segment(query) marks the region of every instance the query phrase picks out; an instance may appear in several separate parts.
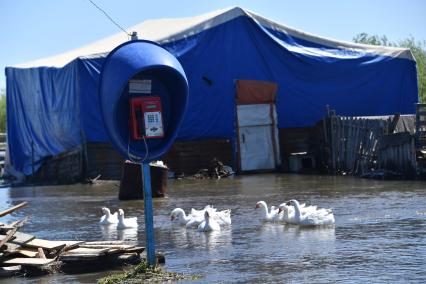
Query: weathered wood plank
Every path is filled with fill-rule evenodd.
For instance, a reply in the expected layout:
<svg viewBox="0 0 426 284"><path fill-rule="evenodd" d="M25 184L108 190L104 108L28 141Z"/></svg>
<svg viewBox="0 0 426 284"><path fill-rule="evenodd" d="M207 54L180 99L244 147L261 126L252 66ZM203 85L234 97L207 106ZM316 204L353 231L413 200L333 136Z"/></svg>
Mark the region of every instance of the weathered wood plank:
<svg viewBox="0 0 426 284"><path fill-rule="evenodd" d="M11 224L6 224L0 223L0 233L4 234L8 232L6 231L8 231L14 228L14 226L9 225Z"/></svg>
<svg viewBox="0 0 426 284"><path fill-rule="evenodd" d="M124 243L124 241L87 241L89 242L84 242L85 245L123 245Z"/></svg>
<svg viewBox="0 0 426 284"><path fill-rule="evenodd" d="M341 172L342 168L341 163L341 152L342 134L342 130L341 117L337 116L336 119L337 117L337 148L336 146L337 152L337 171L340 172Z"/></svg>
<svg viewBox="0 0 426 284"><path fill-rule="evenodd" d="M0 217L2 217L11 213L23 207L27 206L28 202L23 202L15 206L9 208L5 210L0 212Z"/></svg>
<svg viewBox="0 0 426 284"><path fill-rule="evenodd" d="M5 237L0 241L0 248L13 237L16 232L18 228L19 227L16 227L11 230L9 230Z"/></svg>
<svg viewBox="0 0 426 284"><path fill-rule="evenodd" d="M22 255L32 258L32 257L36 257L38 253L38 250L35 248L24 248L20 247L22 248L18 248L15 252Z"/></svg>
<svg viewBox="0 0 426 284"><path fill-rule="evenodd" d="M359 135L360 129L359 124L359 120L357 117L355 120L354 118L354 123L355 131L353 141L352 154L352 167L351 171L353 175L355 172L356 164L357 152L359 145Z"/></svg>
<svg viewBox="0 0 426 284"><path fill-rule="evenodd" d="M16 265L31 266L35 266L37 267L47 265L52 263L56 261L53 259L32 258L11 258L11 259L3 261L2 265Z"/></svg>
<svg viewBox="0 0 426 284"><path fill-rule="evenodd" d="M347 157L348 149L348 145L349 129L350 131L349 125L349 121L348 117L345 117L344 129L343 136L344 134L343 141L343 162L344 172L347 173L348 171L348 161Z"/></svg>
<svg viewBox="0 0 426 284"><path fill-rule="evenodd" d="M46 259L46 257L42 248L38 248L37 250L38 252L37 257L42 259Z"/></svg>
<svg viewBox="0 0 426 284"><path fill-rule="evenodd" d="M352 167L350 157L351 153L351 149L352 139L351 141L353 129L352 119L353 118L349 117L347 119L346 129L347 127L346 142L345 163L345 167L347 172L350 172Z"/></svg>
<svg viewBox="0 0 426 284"><path fill-rule="evenodd" d="M336 150L335 139L336 141L335 132L335 125L334 127L335 121L335 115L333 114L329 117L330 127L330 143L331 147L332 165L332 171L335 175L336 171Z"/></svg>
<svg viewBox="0 0 426 284"><path fill-rule="evenodd" d="M61 255L59 256L59 260L65 262L80 262L77 264L81 264L81 262L88 261L93 261L98 260L102 257L104 257L105 256L101 255L83 254L81 255Z"/></svg>
<svg viewBox="0 0 426 284"><path fill-rule="evenodd" d="M8 235L0 234L0 241L3 241L7 236ZM12 240L17 237L14 236L12 236L8 239L11 240Z"/></svg>
<svg viewBox="0 0 426 284"><path fill-rule="evenodd" d="M83 244L78 247L80 248L87 248L102 249L106 248L111 249L115 249L124 250L136 247L135 245L97 245Z"/></svg>
<svg viewBox="0 0 426 284"><path fill-rule="evenodd" d="M84 243L84 241L63 241L61 240L55 241L40 239L34 239L29 242L25 244L25 246L37 248L41 248L49 250L56 250L65 247L65 250L69 250L78 247L79 245Z"/></svg>
<svg viewBox="0 0 426 284"><path fill-rule="evenodd" d="M81 248L78 248L66 252L60 255L59 258L62 261L66 262L87 261L91 261L98 260L103 257L105 257L108 252L111 249L107 248L103 249Z"/></svg>
<svg viewBox="0 0 426 284"><path fill-rule="evenodd" d="M79 248L81 247L74 249L68 251L63 254L63 256L68 255L66 256L75 255L101 255L106 254L107 251L108 253L109 248L96 249L94 248Z"/></svg>
<svg viewBox="0 0 426 284"><path fill-rule="evenodd" d="M17 232L13 235L16 237L14 240L10 241L15 244L23 245L35 239L35 236L33 235L28 234L19 232Z"/></svg>
<svg viewBox="0 0 426 284"><path fill-rule="evenodd" d="M21 246L19 245L7 242L8 243L5 243L2 249L4 253L8 254L12 254L16 252L16 250L20 248Z"/></svg>
<svg viewBox="0 0 426 284"><path fill-rule="evenodd" d="M126 253L140 253L144 251L145 251L145 247L140 247L136 246L138 247L130 248L125 250Z"/></svg>
<svg viewBox="0 0 426 284"><path fill-rule="evenodd" d="M14 266L0 267L0 277L10 277L15 275L19 272L21 271L22 267L19 265Z"/></svg>
<svg viewBox="0 0 426 284"><path fill-rule="evenodd" d="M351 172L354 174L355 169L356 165L357 150L359 146L359 135L360 129L358 119L357 117L355 120L354 118L354 126L355 128L353 140L352 154L351 152L352 158L352 167Z"/></svg>

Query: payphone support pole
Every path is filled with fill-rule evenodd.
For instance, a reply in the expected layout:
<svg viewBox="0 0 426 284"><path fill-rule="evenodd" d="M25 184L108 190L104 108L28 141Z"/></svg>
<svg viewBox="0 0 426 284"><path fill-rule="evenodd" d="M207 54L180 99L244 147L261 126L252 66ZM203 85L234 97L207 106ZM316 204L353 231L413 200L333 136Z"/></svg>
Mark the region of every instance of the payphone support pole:
<svg viewBox="0 0 426 284"><path fill-rule="evenodd" d="M143 189L144 197L144 206L146 241L147 258L147 262L149 266L156 266L155 245L154 233L153 222L153 216L152 195L151 186L150 167L149 162L143 162L142 165Z"/></svg>

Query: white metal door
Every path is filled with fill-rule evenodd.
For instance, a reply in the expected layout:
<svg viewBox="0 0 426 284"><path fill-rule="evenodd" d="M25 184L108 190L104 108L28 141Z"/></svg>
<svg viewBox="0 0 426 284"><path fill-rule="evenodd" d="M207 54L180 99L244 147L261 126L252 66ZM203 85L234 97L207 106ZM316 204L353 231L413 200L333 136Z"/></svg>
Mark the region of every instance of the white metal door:
<svg viewBox="0 0 426 284"><path fill-rule="evenodd" d="M238 105L237 107L240 159L240 171L265 170L269 170L274 169L279 163L278 132L276 125L276 116L274 107L268 104L254 104L250 105Z"/></svg>
<svg viewBox="0 0 426 284"><path fill-rule="evenodd" d="M271 132L271 126L267 125L268 126L253 126L243 127L239 128L240 154L241 167L241 171L262 170L271 169L275 169L275 162Z"/></svg>

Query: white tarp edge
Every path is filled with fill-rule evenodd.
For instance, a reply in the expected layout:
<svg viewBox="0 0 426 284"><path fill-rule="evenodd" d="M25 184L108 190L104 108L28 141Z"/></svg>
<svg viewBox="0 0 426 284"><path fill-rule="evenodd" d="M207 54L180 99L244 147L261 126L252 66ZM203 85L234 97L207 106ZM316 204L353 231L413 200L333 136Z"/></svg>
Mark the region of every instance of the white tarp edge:
<svg viewBox="0 0 426 284"><path fill-rule="evenodd" d="M414 60L414 59L409 49L368 45L358 44L330 39L303 32L274 22L247 10L237 7L219 10L193 17L184 18L166 19L148 20L127 29L130 32L137 31L139 38L164 43L188 37L226 22L243 15L251 18L262 26L282 32L306 40L334 48L344 49L382 54L388 56L404 58ZM90 44L58 55L13 66L13 67L24 68L43 66L61 67L79 57L108 52L120 44L130 39L125 33L121 32L113 35Z"/></svg>

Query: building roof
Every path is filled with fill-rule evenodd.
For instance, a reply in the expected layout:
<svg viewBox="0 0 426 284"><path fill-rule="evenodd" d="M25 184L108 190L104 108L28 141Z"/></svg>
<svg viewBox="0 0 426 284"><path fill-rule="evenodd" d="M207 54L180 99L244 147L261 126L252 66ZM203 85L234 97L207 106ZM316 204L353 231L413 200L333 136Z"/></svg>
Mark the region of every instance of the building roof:
<svg viewBox="0 0 426 284"><path fill-rule="evenodd" d="M332 48L366 52L388 56L414 60L413 56L409 49L392 47L378 46L359 44L331 39L307 33L272 21L245 9L237 7L223 9L192 17L147 20L128 29L128 31L137 32L139 38L153 41L163 43L171 42L191 36L224 23L241 16L245 16L250 18L265 28L282 33L318 44ZM122 31L113 35L84 46L53 56L16 65L13 67L26 68L45 66L52 67L61 67L75 59L81 57L93 57L97 54L109 52L117 46L130 39Z"/></svg>

